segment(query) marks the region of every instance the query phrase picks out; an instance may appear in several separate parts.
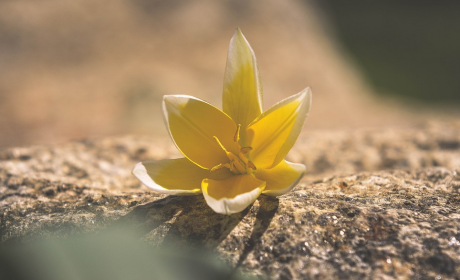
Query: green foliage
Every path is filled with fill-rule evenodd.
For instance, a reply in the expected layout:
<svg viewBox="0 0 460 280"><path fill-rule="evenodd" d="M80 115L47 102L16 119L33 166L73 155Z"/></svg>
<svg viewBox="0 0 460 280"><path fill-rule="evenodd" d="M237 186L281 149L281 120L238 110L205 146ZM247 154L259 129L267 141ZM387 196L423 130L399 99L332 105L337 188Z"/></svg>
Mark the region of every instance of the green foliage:
<svg viewBox="0 0 460 280"><path fill-rule="evenodd" d="M403 98L420 100L428 102L451 103L460 103L460 18L457 13L460 9L460 1L399 1L395 0L383 1L368 1L364 0L350 1L339 1L325 0L317 2L329 17L342 44L361 68L366 77L377 90L382 93L395 95Z"/></svg>
<svg viewBox="0 0 460 280"><path fill-rule="evenodd" d="M201 250L165 246L158 248L141 241L133 234L126 231L115 230L92 235L73 236L60 239L49 239L24 243L9 243L0 245L0 279L32 280L90 280L94 279L127 280L145 279L164 280L205 280L224 279L233 280L250 278L244 277L225 266L217 260L215 255Z"/></svg>

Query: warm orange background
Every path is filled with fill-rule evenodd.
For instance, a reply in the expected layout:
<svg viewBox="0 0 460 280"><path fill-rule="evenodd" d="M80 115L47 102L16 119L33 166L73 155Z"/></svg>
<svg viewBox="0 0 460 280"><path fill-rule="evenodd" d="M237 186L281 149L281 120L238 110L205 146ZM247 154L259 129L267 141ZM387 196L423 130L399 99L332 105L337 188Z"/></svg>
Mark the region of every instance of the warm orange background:
<svg viewBox="0 0 460 280"><path fill-rule="evenodd" d="M282 98L294 94L310 85L313 89L313 106L306 129L351 128L367 126L413 125L433 116L405 108L394 101L377 98L349 57L344 55L335 38L327 33L327 20L319 9L306 1L283 0L247 1L216 1L212 0L186 1L58 0L9 0L0 2L0 147L64 142L68 140L119 134L139 134L165 136L160 103L164 94L190 94L206 100L220 107L223 75L228 44L236 27L240 27L256 53L263 82L266 108Z"/></svg>

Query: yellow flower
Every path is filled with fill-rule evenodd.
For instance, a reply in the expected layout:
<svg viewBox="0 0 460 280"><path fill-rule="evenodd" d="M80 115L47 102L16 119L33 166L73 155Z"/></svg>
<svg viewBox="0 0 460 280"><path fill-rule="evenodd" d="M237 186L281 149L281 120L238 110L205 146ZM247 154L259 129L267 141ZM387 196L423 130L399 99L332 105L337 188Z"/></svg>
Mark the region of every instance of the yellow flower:
<svg viewBox="0 0 460 280"><path fill-rule="evenodd" d="M311 89L307 88L300 92L281 101L262 113L262 89L254 53L241 31L237 29L230 43L224 80L223 99L223 111L202 100L186 95L172 95L164 96L163 105L165 120L172 140L185 158L141 162L135 166L133 173L145 186L162 193L177 195L203 194L208 205L217 213L230 214L240 212L250 205L262 193L274 196L282 195L294 187L305 173L305 165L290 163L284 159L298 137L310 109L311 101Z"/></svg>

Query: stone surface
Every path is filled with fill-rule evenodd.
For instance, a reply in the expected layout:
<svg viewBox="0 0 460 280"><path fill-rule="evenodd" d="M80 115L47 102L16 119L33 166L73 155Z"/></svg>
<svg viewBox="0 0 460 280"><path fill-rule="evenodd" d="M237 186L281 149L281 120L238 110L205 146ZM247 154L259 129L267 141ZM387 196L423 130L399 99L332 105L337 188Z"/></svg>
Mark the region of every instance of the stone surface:
<svg viewBox="0 0 460 280"><path fill-rule="evenodd" d="M251 275L277 279L460 279L460 123L431 123L412 129L361 130L345 131L316 131L303 134L287 159L305 163L309 171L293 191L278 198L261 197L247 211L230 216L215 214L206 204L202 196L178 197L156 194L141 186L130 172L135 163L141 160L180 156L173 146L163 139L135 137L125 137L80 141L57 146L43 146L7 149L0 152L0 234L3 244L10 244L16 241L27 242L44 237L66 237L80 233L91 233L123 226L136 232L137 237L158 247L176 246L208 249L215 252L230 266Z"/></svg>

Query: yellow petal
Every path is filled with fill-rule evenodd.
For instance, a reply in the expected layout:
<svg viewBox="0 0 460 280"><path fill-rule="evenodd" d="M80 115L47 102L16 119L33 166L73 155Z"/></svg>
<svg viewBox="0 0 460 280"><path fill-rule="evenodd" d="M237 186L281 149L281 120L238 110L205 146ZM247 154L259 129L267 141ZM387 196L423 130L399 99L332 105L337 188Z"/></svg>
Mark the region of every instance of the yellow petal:
<svg viewBox="0 0 460 280"><path fill-rule="evenodd" d="M257 178L263 181L266 181L266 186L263 192L263 194L274 196L278 196L286 193L292 189L298 183L305 173L306 167L302 164L297 164L293 163L283 160L276 166L270 169L261 169L257 170L254 174Z"/></svg>
<svg viewBox="0 0 460 280"><path fill-rule="evenodd" d="M282 161L294 144L300 133L311 106L311 91L309 87L299 93L283 100L276 104L251 123L247 129L248 143L253 149L248 155L257 168L272 168Z"/></svg>
<svg viewBox="0 0 460 280"><path fill-rule="evenodd" d="M239 28L235 32L230 42L224 79L223 98L223 111L227 113L236 123L242 125L241 138L240 142L242 146L246 146L246 140L245 129L249 123L262 113L262 89L255 55L251 47Z"/></svg>
<svg viewBox="0 0 460 280"><path fill-rule="evenodd" d="M203 179L202 188L204 197L208 205L217 213L230 215L231 214L241 212L252 203L253 203L263 190L265 186L265 182L258 179L252 175L247 174L245 175L236 175L224 180Z"/></svg>
<svg viewBox="0 0 460 280"><path fill-rule="evenodd" d="M170 134L175 144L182 154L190 160L201 167L209 169L221 163L229 162L226 154L212 136L216 136L227 150L234 153L238 151L237 145L233 140L237 127L230 117L217 108L206 102L191 96L181 95L164 96L163 104L164 114Z"/></svg>
<svg viewBox="0 0 460 280"><path fill-rule="evenodd" d="M170 159L153 161L141 162L136 165L132 173L146 186L158 192L177 195L188 195L201 193L201 183L203 179L212 175L214 179L223 179L228 178L232 174L230 171L223 169L211 173L210 171L199 167L184 157L179 159Z"/></svg>

